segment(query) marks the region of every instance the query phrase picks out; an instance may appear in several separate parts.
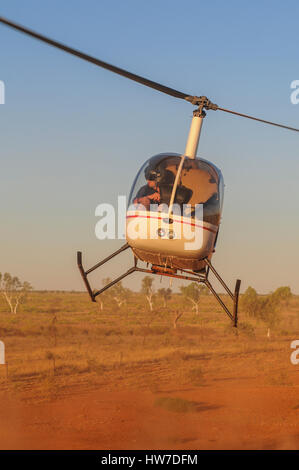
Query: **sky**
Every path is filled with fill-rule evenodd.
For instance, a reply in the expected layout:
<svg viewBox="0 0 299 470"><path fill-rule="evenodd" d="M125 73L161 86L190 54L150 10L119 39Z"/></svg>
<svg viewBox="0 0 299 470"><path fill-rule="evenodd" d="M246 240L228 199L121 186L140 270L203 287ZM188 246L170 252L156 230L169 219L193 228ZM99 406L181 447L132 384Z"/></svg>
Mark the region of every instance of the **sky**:
<svg viewBox="0 0 299 470"><path fill-rule="evenodd" d="M82 281L76 267L76 250L82 250L85 265L90 266L122 245L123 241L98 240L95 235L95 208L102 202L115 204L118 195L128 195L136 173L147 158L158 153L184 151L193 109L190 104L155 91L101 69L0 25L0 78L5 84L5 104L0 105L1 140L0 207L0 272L9 272L30 283L37 289L83 290ZM299 79L298 57L299 53L298 2L269 0L245 2L230 0L203 1L87 0L42 0L1 0L0 15L113 64L192 95L205 95L220 106L299 128L299 106L291 103L291 82ZM236 278L242 279L242 290L251 285L261 292L269 292L282 285L289 285L295 293L299 293L299 216L298 180L299 174L299 134L210 110L203 126L198 155L213 162L222 170L225 184L224 207L214 264L232 289ZM132 264L132 256L128 252L92 278L98 286L104 277L120 274ZM136 274L124 284L134 289L139 288L140 276ZM169 286L165 279L161 285Z"/></svg>

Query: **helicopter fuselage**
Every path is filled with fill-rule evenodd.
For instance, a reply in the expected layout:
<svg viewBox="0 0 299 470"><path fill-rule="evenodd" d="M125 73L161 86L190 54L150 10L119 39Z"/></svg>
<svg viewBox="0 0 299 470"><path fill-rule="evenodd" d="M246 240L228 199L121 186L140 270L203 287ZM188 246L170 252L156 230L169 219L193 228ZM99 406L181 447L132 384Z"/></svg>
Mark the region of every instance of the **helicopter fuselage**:
<svg viewBox="0 0 299 470"><path fill-rule="evenodd" d="M214 249L220 222L223 196L223 179L220 171L214 164L202 159L193 159L177 154L170 153L156 155L145 162L136 177L130 194L129 205L126 216L126 238L136 257L143 261L151 264L179 269L188 269L194 271L200 271L204 266L204 258L211 258ZM151 198L154 191L156 195L155 204Z"/></svg>

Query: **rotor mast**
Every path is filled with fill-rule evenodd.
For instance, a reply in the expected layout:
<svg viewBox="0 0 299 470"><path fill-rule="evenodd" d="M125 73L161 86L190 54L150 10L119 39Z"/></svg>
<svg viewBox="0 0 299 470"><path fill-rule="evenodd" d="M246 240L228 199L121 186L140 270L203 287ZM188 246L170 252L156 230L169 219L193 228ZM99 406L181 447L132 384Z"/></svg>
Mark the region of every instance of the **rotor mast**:
<svg viewBox="0 0 299 470"><path fill-rule="evenodd" d="M217 109L218 106L210 101L207 97L203 96L199 97L195 96L189 96L185 99L195 105L199 107L195 110L194 110L188 137L184 154L181 157L181 161L177 171L171 195L168 213L168 218L171 215L173 208L174 201L177 188L183 167L186 156L191 159L196 159L197 150L202 127L203 121L206 115L205 109Z"/></svg>
<svg viewBox="0 0 299 470"><path fill-rule="evenodd" d="M204 110L199 111L198 109L193 112L193 117L191 123L188 137L185 149L184 155L189 158L194 159L196 158L197 151L203 122L203 120L206 115Z"/></svg>
<svg viewBox="0 0 299 470"><path fill-rule="evenodd" d="M198 97L194 96L187 97L187 101L190 101L193 105L197 105L199 107L193 111L193 116L185 149L184 155L189 158L194 159L196 158L197 150L201 132L203 121L206 115L205 109L212 109L217 110L218 106L210 101L207 97L203 96Z"/></svg>

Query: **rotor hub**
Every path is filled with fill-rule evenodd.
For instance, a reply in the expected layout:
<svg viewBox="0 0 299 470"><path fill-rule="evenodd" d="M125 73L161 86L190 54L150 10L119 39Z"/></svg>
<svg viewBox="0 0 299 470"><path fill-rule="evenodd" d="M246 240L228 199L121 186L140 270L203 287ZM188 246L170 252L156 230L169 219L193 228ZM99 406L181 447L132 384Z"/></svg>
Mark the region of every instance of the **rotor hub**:
<svg viewBox="0 0 299 470"><path fill-rule="evenodd" d="M203 118L207 114L203 111L205 110L210 110L208 109L216 110L218 109L218 105L213 103L205 96L199 96L201 97L195 96L187 96L185 99L192 104L199 107L198 108L195 112L200 112Z"/></svg>

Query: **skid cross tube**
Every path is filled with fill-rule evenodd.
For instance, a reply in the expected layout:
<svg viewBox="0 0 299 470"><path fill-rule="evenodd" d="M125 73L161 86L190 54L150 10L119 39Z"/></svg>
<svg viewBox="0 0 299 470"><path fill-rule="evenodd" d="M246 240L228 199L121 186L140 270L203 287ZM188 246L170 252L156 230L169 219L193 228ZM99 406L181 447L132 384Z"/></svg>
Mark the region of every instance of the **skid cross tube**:
<svg viewBox="0 0 299 470"><path fill-rule="evenodd" d="M150 274L154 274L160 276L164 276L176 278L180 279L193 281L196 282L200 282L198 278L189 276L185 276L177 274L173 274L161 271L156 271L152 269L144 269L136 267L135 270L135 271L140 272L142 272ZM192 274L194 273L189 273Z"/></svg>
<svg viewBox="0 0 299 470"><path fill-rule="evenodd" d="M117 255L129 248L129 244L127 242L126 244L121 247L121 248L110 255L100 262L95 265L91 268L86 271L86 275L90 273L99 267L104 264ZM79 251L78 253L80 253Z"/></svg>
<svg viewBox="0 0 299 470"><path fill-rule="evenodd" d="M126 277L136 272L140 272L148 274L152 274L160 276L164 276L196 282L205 284L207 287L217 300L234 325L234 327L237 327L238 319L238 307L239 293L241 281L237 279L234 294L230 290L209 260L204 260L207 266L206 272L203 274L199 274L195 272L182 269L178 271L185 274L169 273L165 269L163 273L163 268L158 270L153 266L149 269L145 269L137 267L138 259L134 255L134 266L132 267L102 288L96 291L93 291L87 277L90 273L130 247L128 242L119 249L92 267L85 271L82 264L82 253L77 251L77 264L87 290L92 301L96 303L96 297ZM233 301L233 312L231 312L217 293L208 279L209 270L211 270Z"/></svg>
<svg viewBox="0 0 299 470"><path fill-rule="evenodd" d="M124 273L101 289L93 293L94 298L99 295L103 292L108 289L121 280L127 276L135 272L141 272L151 274L155 274L161 276L165 276L178 278L186 280L197 281L199 280L197 278L184 276L173 274L165 273L161 272L157 272L150 269L144 269L134 266Z"/></svg>
<svg viewBox="0 0 299 470"><path fill-rule="evenodd" d="M195 277L196 273L185 271L183 271L189 275L187 276L185 275L173 274L161 271L156 271L153 269L144 269L137 267L137 259L138 258L134 257L134 266L124 273L112 281L102 288L97 291L93 291L88 280L87 275L107 262L117 255L129 248L129 244L125 244L118 250L113 253L109 256L92 267L85 271L83 267L82 260L82 252L77 252L77 264L82 277L86 288L90 297L93 302L96 302L95 298L109 288L129 275L135 272L141 272L151 274L155 274L161 276L165 276L198 282L204 282L204 278Z"/></svg>
<svg viewBox="0 0 299 470"><path fill-rule="evenodd" d="M137 268L133 267L128 270L128 271L121 275L117 278L109 283L101 289L97 291L94 293L93 294L94 300L95 298L95 297L99 295L103 292L111 287L118 282L123 279L127 276L131 274L137 270L135 269Z"/></svg>
<svg viewBox="0 0 299 470"><path fill-rule="evenodd" d="M117 278L98 291L92 293L93 300L94 298L100 294L111 287L118 282L127 276L135 272L141 272L149 274L155 274L155 275L171 277L177 278L185 280L191 280L189 281L199 282L198 278L195 277L179 275L175 274L171 274L164 272L158 272L154 270L150 269L146 269L140 268L136 266L131 267L128 271L121 275Z"/></svg>

